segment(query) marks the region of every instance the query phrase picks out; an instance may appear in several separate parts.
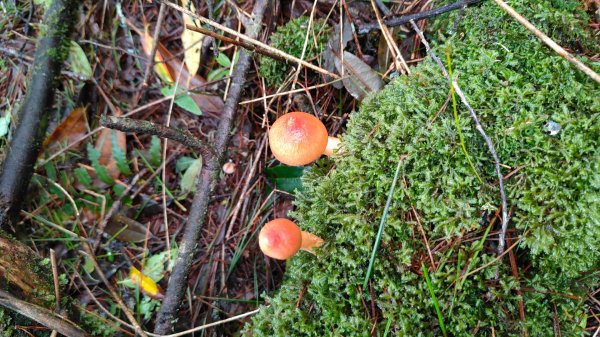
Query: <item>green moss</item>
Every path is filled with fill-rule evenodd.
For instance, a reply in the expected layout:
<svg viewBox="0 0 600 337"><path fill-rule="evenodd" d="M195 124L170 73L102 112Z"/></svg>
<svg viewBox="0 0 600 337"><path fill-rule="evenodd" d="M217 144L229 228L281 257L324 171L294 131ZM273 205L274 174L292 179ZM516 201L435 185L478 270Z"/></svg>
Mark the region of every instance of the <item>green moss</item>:
<svg viewBox="0 0 600 337"><path fill-rule="evenodd" d="M281 50L296 57L301 57L309 21L309 17L302 16L296 19L292 20L282 26L278 27L276 31L270 36L270 45L274 48ZM263 76L269 86L280 86L288 75L288 73L291 68L287 63L264 56L260 56L260 61L259 74ZM321 53L324 49L327 39L327 26L324 20L315 20L311 29L304 57L304 59L312 59ZM315 46L314 40L318 45Z"/></svg>
<svg viewBox="0 0 600 337"><path fill-rule="evenodd" d="M465 107L460 106L459 121L468 151L485 184L479 183L462 151L451 109L442 110L449 93L448 82L430 58L414 69L410 76L400 77L367 101L352 115L343 141L344 155L334 158L335 170L327 159L317 164L307 176L295 216L301 227L325 238L326 244L316 256L300 254L289 261L284 284L246 329L247 336L370 336L373 329L381 335L391 320L390 336L442 336L437 317L420 268L422 263L427 264L449 336L522 336L526 328L530 336L552 336L559 327L563 336L584 336L587 291L598 285L600 221L600 87L566 61L556 55L490 1L478 7L467 9L458 35L434 49L441 57L449 47L458 81L496 147L505 175L514 172L505 182L514 237L524 238L514 252L519 268L519 280L514 277L507 259L462 279L462 275L496 259L498 221L483 246L478 243L500 202L493 162ZM560 41L585 39L598 42L598 38L586 32L587 18L581 11L562 20L563 13L576 10L579 2L542 0L532 7L526 0L515 0L510 3L539 27ZM372 289L361 289L376 233L399 157L404 156L400 181L394 194L372 277ZM411 207L415 206L438 268L434 270ZM562 128L555 136L548 131L548 122L558 123ZM519 306L524 306L524 320L520 319Z"/></svg>
<svg viewBox="0 0 600 337"><path fill-rule="evenodd" d="M0 307L0 337L29 337L33 336L40 337L46 337L51 335L51 331L46 329L36 329L40 324L25 317L7 309ZM28 327L36 327L30 329Z"/></svg>

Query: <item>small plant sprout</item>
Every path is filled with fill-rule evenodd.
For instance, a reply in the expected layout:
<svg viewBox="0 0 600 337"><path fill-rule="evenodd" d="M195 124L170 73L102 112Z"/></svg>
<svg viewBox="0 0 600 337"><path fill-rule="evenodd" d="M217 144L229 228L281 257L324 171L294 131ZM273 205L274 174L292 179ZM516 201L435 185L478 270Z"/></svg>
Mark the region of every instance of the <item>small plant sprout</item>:
<svg viewBox="0 0 600 337"><path fill-rule="evenodd" d="M284 218L278 218L267 223L261 230L259 236L259 245L262 252L266 255L272 258L282 260L288 259L297 253L301 249L314 254L313 248L320 248L323 244L323 239L313 234L307 232L301 231L299 227L293 222Z"/></svg>
<svg viewBox="0 0 600 337"><path fill-rule="evenodd" d="M333 154L335 150L339 148L339 139L334 137L328 137L326 128L320 120L312 115L304 112L290 112L277 119L271 127L269 131L269 143L271 150L276 158L281 162L287 165L296 166L300 166L308 164L318 159L322 154L329 155Z"/></svg>

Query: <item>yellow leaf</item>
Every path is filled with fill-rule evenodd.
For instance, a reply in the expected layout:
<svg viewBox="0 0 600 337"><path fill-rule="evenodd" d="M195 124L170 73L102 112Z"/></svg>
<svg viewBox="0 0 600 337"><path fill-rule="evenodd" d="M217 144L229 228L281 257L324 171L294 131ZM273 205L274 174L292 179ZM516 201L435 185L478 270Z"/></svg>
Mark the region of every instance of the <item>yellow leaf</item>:
<svg viewBox="0 0 600 337"><path fill-rule="evenodd" d="M154 60L156 64L155 63L154 69L159 78L165 82L172 85L175 81L169 70L167 66L164 62L164 59L160 51L157 49ZM152 37L148 32L147 26L141 36L142 46L147 57L150 57L151 52L154 41Z"/></svg>
<svg viewBox="0 0 600 337"><path fill-rule="evenodd" d="M189 15L183 14L184 24L184 29L181 38L185 53L184 61L189 73L193 76L198 71L200 64L200 59L203 35L203 34L185 28L186 25L198 25L195 19ZM189 9L191 12L195 12L196 10L192 2L188 0L182 0L182 6Z"/></svg>
<svg viewBox="0 0 600 337"><path fill-rule="evenodd" d="M151 278L147 276L142 273L136 268L132 266L130 270L130 280L135 284L139 286L142 291L149 296L153 298L158 299L162 298L163 296L159 287Z"/></svg>

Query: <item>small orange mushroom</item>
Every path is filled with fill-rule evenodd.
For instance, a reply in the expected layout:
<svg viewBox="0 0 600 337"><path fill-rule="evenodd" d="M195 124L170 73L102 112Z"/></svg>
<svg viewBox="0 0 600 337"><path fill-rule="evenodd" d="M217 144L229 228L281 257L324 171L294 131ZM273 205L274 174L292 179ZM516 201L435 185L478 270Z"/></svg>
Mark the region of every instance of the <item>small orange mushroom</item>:
<svg viewBox="0 0 600 337"><path fill-rule="evenodd" d="M284 218L279 218L266 223L259 233L259 247L264 254L275 259L285 260L293 256L301 249L310 252L314 254L313 248L317 248L322 246L323 240L319 237L313 234L307 232L301 231L299 227L293 222Z"/></svg>
<svg viewBox="0 0 600 337"><path fill-rule="evenodd" d="M304 112L290 112L280 117L274 122L269 131L269 143L271 150L276 158L281 162L288 165L299 166L308 164L319 158L322 154L331 155L339 146L339 139L334 137L328 137L326 128L320 120L312 115Z"/></svg>

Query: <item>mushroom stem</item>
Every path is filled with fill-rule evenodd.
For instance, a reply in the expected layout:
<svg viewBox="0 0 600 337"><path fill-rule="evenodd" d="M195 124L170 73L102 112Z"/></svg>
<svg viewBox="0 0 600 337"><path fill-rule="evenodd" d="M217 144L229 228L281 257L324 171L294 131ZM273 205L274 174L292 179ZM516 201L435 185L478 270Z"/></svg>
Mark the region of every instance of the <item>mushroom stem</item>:
<svg viewBox="0 0 600 337"><path fill-rule="evenodd" d="M339 138L331 136L328 136L328 139L326 148L324 152L325 155L330 156L335 152L340 150L340 142Z"/></svg>
<svg viewBox="0 0 600 337"><path fill-rule="evenodd" d="M303 231L301 231L302 241L301 247L300 249L310 253L314 255L316 255L315 250L314 252L313 248L319 248L323 245L324 241L322 238L311 233Z"/></svg>

